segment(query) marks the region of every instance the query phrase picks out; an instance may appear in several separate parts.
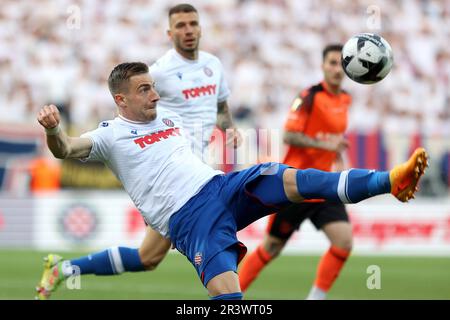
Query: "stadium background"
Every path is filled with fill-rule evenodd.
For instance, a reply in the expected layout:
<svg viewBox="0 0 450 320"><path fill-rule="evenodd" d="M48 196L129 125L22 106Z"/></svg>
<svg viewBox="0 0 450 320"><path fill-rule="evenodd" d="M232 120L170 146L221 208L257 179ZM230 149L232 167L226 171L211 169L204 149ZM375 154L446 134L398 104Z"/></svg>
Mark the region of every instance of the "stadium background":
<svg viewBox="0 0 450 320"><path fill-rule="evenodd" d="M300 90L321 80L321 49L329 42L343 42L357 32L377 32L389 41L394 51L394 68L387 78L377 85L365 86L346 80L344 86L353 96L348 137L351 143L346 157L351 166L385 169L404 159L415 146L424 145L431 155L431 167L422 183L418 199L406 205L399 204L388 197L380 197L349 208L354 227L355 247L353 255L329 298L346 299L450 298L450 88L450 1L365 1L223 0L219 1L190 1L199 11L203 34L200 48L218 56L222 61L232 93L229 100L237 126L243 128L280 129L293 99ZM0 13L0 298L27 299L33 297L33 289L39 278L43 253L49 250L63 252L67 257L114 245L138 246L143 236L143 222L117 182L106 169L98 165L81 165L76 161L56 161L46 151L44 136L35 119L37 109L47 103L54 103L62 110L65 128L75 135L96 127L99 121L115 116L115 108L106 86L106 78L113 66L121 61L138 60L151 63L172 46L166 36L168 8L178 1L139 0L31 1L2 0ZM55 298L111 298L174 299L206 297L191 267L180 254L174 253L155 272L104 279L86 276L81 290L64 290ZM327 246L326 239L307 222L290 243L284 256L274 262L248 292L248 298L302 299L311 285L318 256ZM240 233L239 238L252 249L262 237L265 221L261 220ZM382 273L382 290L369 290L366 285L369 265L379 265ZM237 166L220 166L226 171L251 164L244 163ZM258 146L263 147L271 139L257 139Z"/></svg>

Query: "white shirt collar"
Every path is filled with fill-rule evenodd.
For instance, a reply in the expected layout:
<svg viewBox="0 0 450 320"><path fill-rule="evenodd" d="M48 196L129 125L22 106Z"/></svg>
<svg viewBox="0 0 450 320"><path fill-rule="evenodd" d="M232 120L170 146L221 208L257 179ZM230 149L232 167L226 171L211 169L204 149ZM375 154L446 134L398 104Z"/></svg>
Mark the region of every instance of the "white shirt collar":
<svg viewBox="0 0 450 320"><path fill-rule="evenodd" d="M153 121L144 122L140 121L135 121L128 119L123 116L119 114L118 116L121 120L134 124L147 124L151 122Z"/></svg>

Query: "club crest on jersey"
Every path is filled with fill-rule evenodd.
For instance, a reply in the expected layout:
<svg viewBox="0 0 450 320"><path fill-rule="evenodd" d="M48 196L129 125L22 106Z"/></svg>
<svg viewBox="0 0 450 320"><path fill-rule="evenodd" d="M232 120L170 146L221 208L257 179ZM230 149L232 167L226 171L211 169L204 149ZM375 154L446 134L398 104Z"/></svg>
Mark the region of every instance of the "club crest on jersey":
<svg viewBox="0 0 450 320"><path fill-rule="evenodd" d="M177 74L176 74L179 79L182 80L182 73L181 72L177 72Z"/></svg>
<svg viewBox="0 0 450 320"><path fill-rule="evenodd" d="M204 67L203 70L206 76L207 75L209 77L213 76L213 72L210 68L206 67Z"/></svg>
<svg viewBox="0 0 450 320"><path fill-rule="evenodd" d="M174 122L172 120L165 118L163 118L162 121L164 124L170 127L173 127L174 126Z"/></svg>
<svg viewBox="0 0 450 320"><path fill-rule="evenodd" d="M202 254L201 252L197 252L195 255L194 260L195 265L199 266L200 264L201 266L202 260Z"/></svg>
<svg viewBox="0 0 450 320"><path fill-rule="evenodd" d="M132 129L131 132L132 133L130 134L137 135L137 130L136 129Z"/></svg>

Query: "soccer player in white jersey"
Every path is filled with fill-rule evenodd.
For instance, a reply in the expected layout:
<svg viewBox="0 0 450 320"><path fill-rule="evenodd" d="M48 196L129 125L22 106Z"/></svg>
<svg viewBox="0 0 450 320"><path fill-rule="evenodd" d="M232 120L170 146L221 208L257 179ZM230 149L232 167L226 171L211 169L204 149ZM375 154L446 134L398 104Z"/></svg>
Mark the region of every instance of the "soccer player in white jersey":
<svg viewBox="0 0 450 320"><path fill-rule="evenodd" d="M156 89L161 98L158 105L174 112L181 116L185 130L193 136L192 142L195 154L202 154L209 143L213 129L217 125L222 131L233 127L226 99L230 92L224 77L223 67L219 59L211 54L198 49L201 30L196 9L189 4L182 4L174 7L169 11L170 29L167 33L173 42L173 47L150 67L150 73L156 84Z"/></svg>
<svg viewBox="0 0 450 320"><path fill-rule="evenodd" d="M169 26L168 35L172 41L173 47L150 67L150 73L156 84L156 88L160 98L158 105L174 112L183 118L183 126L190 138L191 146L195 154L204 159L209 141L215 126L222 130L227 132L227 145L237 147L241 140L239 133L234 127L227 103L227 98L230 92L224 77L223 67L219 59L213 55L199 50L199 43L201 36L201 30L197 10L189 4L181 4L173 7L169 10ZM147 227L145 237L140 248L114 247L85 257L64 261L60 256L52 254L45 257L44 272L40 283L36 289L38 293L37 299L48 299L64 278L64 274L57 270L64 266L74 264L81 267L82 274L115 275L125 272L136 272L154 270L163 259L170 248L170 242L150 227Z"/></svg>
<svg viewBox="0 0 450 320"><path fill-rule="evenodd" d="M162 107L157 109L158 94L154 88L155 84L145 63L122 63L114 68L108 79L109 88L117 106L119 116L111 121L102 122L98 129L85 133L80 138L68 137L59 127L59 113L55 105L43 106L38 115L38 121L46 130L49 149L57 158L73 158L102 161L114 172L148 224L171 242L191 262L212 299L242 299L236 268L246 251L245 246L237 240L236 233L258 219L293 203L299 203L306 199L324 199L335 202L354 203L379 194L390 193L403 202L413 198L420 178L423 174L427 165L427 154L423 148L418 148L407 162L385 172L360 169L352 169L339 173L325 172L313 169L299 170L277 163L266 163L253 166L248 169L228 174L212 169L193 154L182 128L181 119L178 115ZM60 268L63 273L72 274L74 267L67 265Z"/></svg>

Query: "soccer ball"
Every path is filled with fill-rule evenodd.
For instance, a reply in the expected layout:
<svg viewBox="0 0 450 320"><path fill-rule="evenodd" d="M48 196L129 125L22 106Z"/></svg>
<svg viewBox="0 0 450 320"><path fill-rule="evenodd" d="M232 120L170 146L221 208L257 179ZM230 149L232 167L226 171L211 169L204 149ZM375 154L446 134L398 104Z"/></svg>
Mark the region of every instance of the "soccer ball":
<svg viewBox="0 0 450 320"><path fill-rule="evenodd" d="M388 42L378 35L369 33L363 33L352 37L344 44L342 51L342 66L344 71L348 77L357 82L363 84L371 84L381 81L390 72L393 62L393 57L392 50Z"/></svg>

